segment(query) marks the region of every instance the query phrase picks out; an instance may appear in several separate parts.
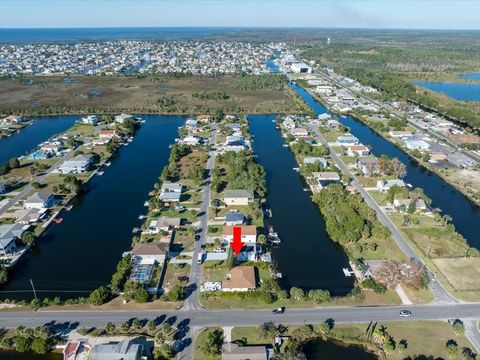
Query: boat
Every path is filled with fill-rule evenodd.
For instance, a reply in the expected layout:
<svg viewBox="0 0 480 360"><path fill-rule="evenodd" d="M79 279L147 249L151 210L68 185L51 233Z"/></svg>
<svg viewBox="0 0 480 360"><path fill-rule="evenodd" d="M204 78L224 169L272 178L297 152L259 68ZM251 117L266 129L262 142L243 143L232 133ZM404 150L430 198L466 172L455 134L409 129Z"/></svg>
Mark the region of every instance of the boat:
<svg viewBox="0 0 480 360"><path fill-rule="evenodd" d="M59 217L60 218L54 218L53 221L54 222L57 224L59 224L63 222L63 218Z"/></svg>
<svg viewBox="0 0 480 360"><path fill-rule="evenodd" d="M294 167L293 169L294 171L299 172L299 168L298 167Z"/></svg>
<svg viewBox="0 0 480 360"><path fill-rule="evenodd" d="M351 276L353 272L354 271L350 271L350 269L346 268L344 268L342 269L346 277L351 277Z"/></svg>
<svg viewBox="0 0 480 360"><path fill-rule="evenodd" d="M148 207L149 205L149 201L145 201L144 204L145 207Z"/></svg>
<svg viewBox="0 0 480 360"><path fill-rule="evenodd" d="M110 166L111 164L111 162L107 162L106 164L105 162L105 166Z"/></svg>
<svg viewBox="0 0 480 360"><path fill-rule="evenodd" d="M271 243L272 244L280 244L281 242L281 240L278 235L277 232L276 233L271 225L269 228L269 231L267 237L267 241Z"/></svg>
<svg viewBox="0 0 480 360"><path fill-rule="evenodd" d="M146 218L148 217L145 215L139 215L138 219L141 220L145 219Z"/></svg>
<svg viewBox="0 0 480 360"><path fill-rule="evenodd" d="M272 217L272 213L271 209L264 209L264 212L267 217L270 218Z"/></svg>
<svg viewBox="0 0 480 360"><path fill-rule="evenodd" d="M72 206L71 204L67 206L64 208L68 211L69 211L73 208L73 204Z"/></svg>
<svg viewBox="0 0 480 360"><path fill-rule="evenodd" d="M98 176L102 176L104 173L104 171L99 171L96 173Z"/></svg>
<svg viewBox="0 0 480 360"><path fill-rule="evenodd" d="M132 233L135 234L141 231L140 228L135 227L134 229L133 227Z"/></svg>

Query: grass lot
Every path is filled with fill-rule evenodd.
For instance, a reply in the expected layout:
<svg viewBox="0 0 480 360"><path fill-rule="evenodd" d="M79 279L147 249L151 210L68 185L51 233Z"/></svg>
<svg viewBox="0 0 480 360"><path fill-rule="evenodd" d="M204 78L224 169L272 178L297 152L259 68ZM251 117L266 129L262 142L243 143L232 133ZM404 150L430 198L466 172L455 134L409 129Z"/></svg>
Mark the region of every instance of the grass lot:
<svg viewBox="0 0 480 360"><path fill-rule="evenodd" d="M444 258L440 259L434 259L433 261L440 270L445 276L452 286L459 290L469 290L467 291L475 290L480 291L480 258Z"/></svg>
<svg viewBox="0 0 480 360"><path fill-rule="evenodd" d="M202 281L200 282L210 281L214 282L219 281L223 281L228 273L228 269L227 265L225 261L205 261L202 267Z"/></svg>
<svg viewBox="0 0 480 360"><path fill-rule="evenodd" d="M194 234L190 232L177 230L175 233L173 242L171 246L171 250L175 252L185 251L188 252L193 251L194 247Z"/></svg>
<svg viewBox="0 0 480 360"><path fill-rule="evenodd" d="M166 270L165 277L164 276L162 287L163 287L167 289L171 288L178 280L179 275L180 276L187 276L189 275L191 266L188 264L182 264L168 263Z"/></svg>
<svg viewBox="0 0 480 360"><path fill-rule="evenodd" d="M37 104L36 112L48 107L57 112L91 112L93 108L97 112L118 112L127 111L135 113L148 112L171 112L191 114L222 108L227 112L237 112L242 110L249 113L298 112L304 108L303 103L295 99L288 88L283 91L265 90L249 91L232 88L231 82L232 76L205 77L199 76L190 76L179 78L166 75L159 75L154 78L150 77L140 79L134 76L76 76L74 82L67 84L63 83L63 76L36 77L32 85L23 85L20 81L7 79L0 81L0 110L4 111L8 109L30 110L33 101ZM193 98L194 93L203 91L224 91L230 99L218 101ZM176 106L169 108L164 108L157 103L162 96L168 96L173 97ZM92 89L100 91L100 97L91 96Z"/></svg>
<svg viewBox="0 0 480 360"><path fill-rule="evenodd" d="M195 340L194 357L195 360L217 360L221 359L221 356L214 357L208 356L205 355L202 350L205 343L207 334L212 332L216 330L221 330L221 328L217 327L211 327L201 331L197 336Z"/></svg>

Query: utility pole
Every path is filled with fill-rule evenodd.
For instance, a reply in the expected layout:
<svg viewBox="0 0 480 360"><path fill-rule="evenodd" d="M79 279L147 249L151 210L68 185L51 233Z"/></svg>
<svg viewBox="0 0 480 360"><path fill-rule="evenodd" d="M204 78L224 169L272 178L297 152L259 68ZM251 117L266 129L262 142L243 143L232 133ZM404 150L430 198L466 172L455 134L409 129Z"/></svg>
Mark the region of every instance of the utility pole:
<svg viewBox="0 0 480 360"><path fill-rule="evenodd" d="M32 289L35 299L36 301L37 299L37 297L35 289L33 282L32 278L31 280L30 278L30 284L31 282Z"/></svg>

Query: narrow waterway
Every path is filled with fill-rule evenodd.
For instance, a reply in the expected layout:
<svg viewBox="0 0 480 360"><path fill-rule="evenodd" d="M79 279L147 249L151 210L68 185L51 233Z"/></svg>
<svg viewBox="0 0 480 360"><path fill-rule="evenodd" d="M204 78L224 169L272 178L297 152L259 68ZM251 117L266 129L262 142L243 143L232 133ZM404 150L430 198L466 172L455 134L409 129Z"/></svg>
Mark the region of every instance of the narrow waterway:
<svg viewBox="0 0 480 360"><path fill-rule="evenodd" d="M19 131L13 134L9 137L0 139L0 165L8 161L12 158L21 156L27 154L40 143L46 140L53 135L64 131L73 125L81 116L50 116L48 117L39 117L35 118L32 124L28 125Z"/></svg>
<svg viewBox="0 0 480 360"><path fill-rule="evenodd" d="M361 347L355 346L344 346L331 341L324 341L319 339L307 342L303 347L303 350L308 360L321 360L325 359L348 360L352 359L359 360L374 360L378 358L374 355L367 352Z"/></svg>
<svg viewBox="0 0 480 360"><path fill-rule="evenodd" d="M130 249L133 228L139 224L138 216L146 211L143 205L168 159L170 151L169 146L178 135L178 127L183 124L184 118L179 116L143 116L147 121L139 129L133 142L121 148L119 153L106 168L103 176L96 176L90 181L88 193L80 197L70 212L64 211L61 215L65 220L60 224L52 224L40 239L38 245L16 265L10 275L11 280L0 292L2 298L32 298L30 280L32 278L39 297L51 297L55 296L74 297L85 295L95 288L108 283L123 252Z"/></svg>
<svg viewBox="0 0 480 360"><path fill-rule="evenodd" d="M378 157L385 155L389 157L396 157L406 165L407 174L403 180L415 187L419 187L423 189L425 194L432 200L432 207L441 209L443 214L447 214L454 218L452 222L455 226L458 232L463 235L468 242L470 246L480 249L480 208L465 196L434 173L422 166L415 160L398 147L379 135L369 127L363 123L351 117L340 117L339 120L342 124L350 128L350 132L360 140L364 145L369 145L373 154ZM327 109L318 102L306 91L301 87L291 82L291 86L315 112L316 114L327 113Z"/></svg>
<svg viewBox="0 0 480 360"><path fill-rule="evenodd" d="M272 210L273 217L266 220L266 227L272 225L278 233L282 241L281 245L273 249L272 256L282 274L281 285L286 288L295 287L300 287L304 289L325 289L338 296L347 294L353 287L352 279L345 277L342 268L348 267L348 259L343 250L329 239L325 229L325 224L319 210L310 198L311 193L303 191L306 186L301 176L292 169L298 166L292 153L288 148L283 147L284 141L280 132L275 129L275 115L254 115L248 116L251 133L254 137L253 148L259 162L265 169L267 173L268 203Z"/></svg>

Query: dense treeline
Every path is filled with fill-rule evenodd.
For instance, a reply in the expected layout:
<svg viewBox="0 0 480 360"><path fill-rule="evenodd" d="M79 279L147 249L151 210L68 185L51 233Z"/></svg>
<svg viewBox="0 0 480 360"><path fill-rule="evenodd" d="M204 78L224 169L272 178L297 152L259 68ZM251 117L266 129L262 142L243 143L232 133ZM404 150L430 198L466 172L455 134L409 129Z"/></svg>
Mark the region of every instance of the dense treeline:
<svg viewBox="0 0 480 360"><path fill-rule="evenodd" d="M374 210L367 205L363 200L360 195L347 192L340 184L331 184L324 188L318 193L314 195L313 199L318 205L326 223L326 228L327 232L333 241L344 244L356 242L362 239L367 241L376 238L384 238L389 236L389 232L378 220Z"/></svg>
<svg viewBox="0 0 480 360"><path fill-rule="evenodd" d="M203 92L197 92L192 94L192 97L203 100L227 100L229 97L225 92L221 91L205 91Z"/></svg>

